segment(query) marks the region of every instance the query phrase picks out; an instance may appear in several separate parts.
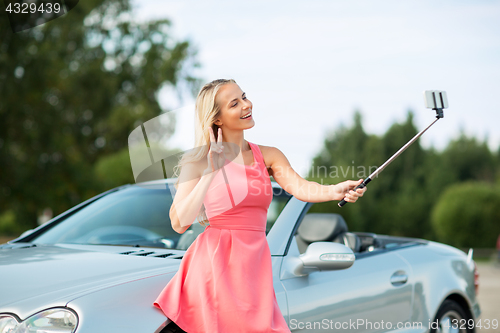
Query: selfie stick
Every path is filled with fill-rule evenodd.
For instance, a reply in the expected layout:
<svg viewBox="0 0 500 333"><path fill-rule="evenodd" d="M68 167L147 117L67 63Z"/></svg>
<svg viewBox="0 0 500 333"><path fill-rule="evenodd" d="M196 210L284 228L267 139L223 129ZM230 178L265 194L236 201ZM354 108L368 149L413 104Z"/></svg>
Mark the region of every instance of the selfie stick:
<svg viewBox="0 0 500 333"><path fill-rule="evenodd" d="M427 108L431 108L436 111L436 119L428 126L424 129L418 133L407 143L401 148L390 158L365 179L361 184L357 186L354 190L361 189L365 187L370 181L380 173L393 161L412 144L426 131L435 123L440 119L444 117L443 109L448 108L448 103L446 93L445 91L430 90L432 91L424 91L425 103ZM343 206L348 202L343 199L338 203L339 208Z"/></svg>

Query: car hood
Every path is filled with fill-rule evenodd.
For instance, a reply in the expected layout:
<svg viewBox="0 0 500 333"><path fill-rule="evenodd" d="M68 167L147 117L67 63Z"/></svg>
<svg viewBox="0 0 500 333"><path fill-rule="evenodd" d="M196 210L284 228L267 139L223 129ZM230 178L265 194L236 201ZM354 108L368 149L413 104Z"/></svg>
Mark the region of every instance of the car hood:
<svg viewBox="0 0 500 333"><path fill-rule="evenodd" d="M35 312L54 306L64 306L73 299L98 290L133 281L159 275L167 274L177 271L184 251L157 249L140 249L128 247L77 245L38 245L34 247L5 249L0 249L0 312L8 312L15 313L22 318Z"/></svg>

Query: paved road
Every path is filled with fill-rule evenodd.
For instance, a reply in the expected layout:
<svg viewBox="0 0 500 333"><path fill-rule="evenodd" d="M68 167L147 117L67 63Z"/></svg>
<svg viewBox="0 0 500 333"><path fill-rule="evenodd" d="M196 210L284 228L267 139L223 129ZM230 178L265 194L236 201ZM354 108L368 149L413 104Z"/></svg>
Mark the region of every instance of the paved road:
<svg viewBox="0 0 500 333"><path fill-rule="evenodd" d="M480 318L483 323L486 318L491 320L496 319L499 325L497 329L492 328L488 329L483 328L476 331L479 333L500 333L500 265L495 265L491 263L481 262L477 264L479 275L479 281L478 298L481 309L481 314Z"/></svg>

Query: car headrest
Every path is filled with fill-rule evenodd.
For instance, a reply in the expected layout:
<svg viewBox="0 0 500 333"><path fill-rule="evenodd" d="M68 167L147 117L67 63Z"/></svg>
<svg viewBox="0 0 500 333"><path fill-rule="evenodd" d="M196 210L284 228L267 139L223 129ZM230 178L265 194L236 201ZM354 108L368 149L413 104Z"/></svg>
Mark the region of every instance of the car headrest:
<svg viewBox="0 0 500 333"><path fill-rule="evenodd" d="M343 244L351 249L355 253L360 251L361 245L361 241L359 237L355 234L350 232L345 232L336 236L333 242L335 242Z"/></svg>
<svg viewBox="0 0 500 333"><path fill-rule="evenodd" d="M299 236L306 242L310 243L320 241L331 241L340 234L348 231L346 223L341 215L332 213L310 213L305 215L298 229Z"/></svg>

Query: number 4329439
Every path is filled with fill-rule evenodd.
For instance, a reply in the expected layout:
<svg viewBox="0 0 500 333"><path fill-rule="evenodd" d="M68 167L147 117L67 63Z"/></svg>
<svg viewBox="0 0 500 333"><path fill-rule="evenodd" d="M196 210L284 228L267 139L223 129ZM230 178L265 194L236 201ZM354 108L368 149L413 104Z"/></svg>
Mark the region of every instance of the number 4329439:
<svg viewBox="0 0 500 333"><path fill-rule="evenodd" d="M37 7L37 3L9 3L6 8L6 12L17 14L22 13L20 14L27 13L25 14L32 13L59 13L61 10L61 5L58 3L42 3Z"/></svg>

